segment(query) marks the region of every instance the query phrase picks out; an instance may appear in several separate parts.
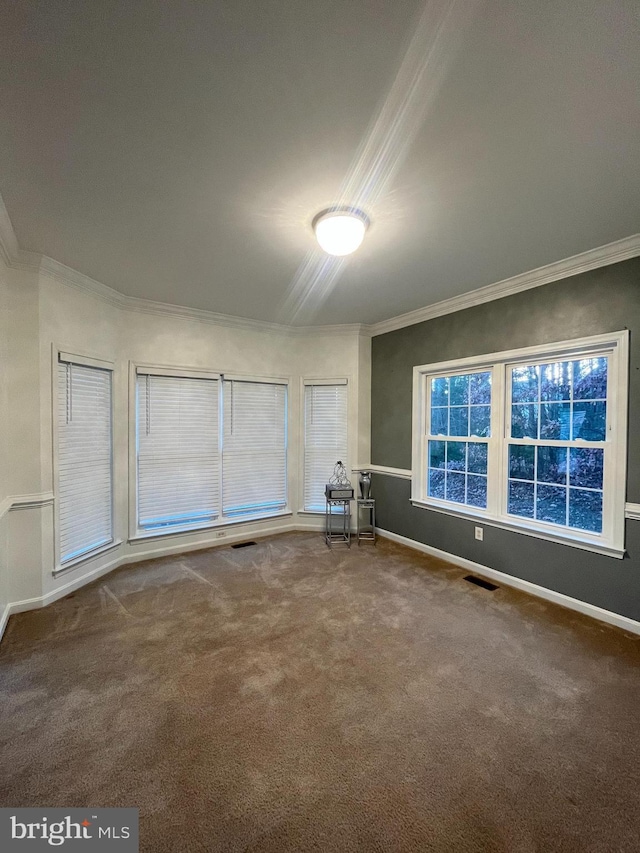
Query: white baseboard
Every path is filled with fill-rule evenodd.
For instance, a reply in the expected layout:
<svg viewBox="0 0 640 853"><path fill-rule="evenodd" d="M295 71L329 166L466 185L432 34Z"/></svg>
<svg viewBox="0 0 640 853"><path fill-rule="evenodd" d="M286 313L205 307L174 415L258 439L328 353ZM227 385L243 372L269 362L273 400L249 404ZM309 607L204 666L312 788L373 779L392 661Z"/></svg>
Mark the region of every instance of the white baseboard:
<svg viewBox="0 0 640 853"><path fill-rule="evenodd" d="M107 563L95 568L42 596L9 603L5 607L0 620L0 640L2 639L9 617L14 614L44 607L49 605L82 587L113 571L121 566L159 557L185 553L217 547L222 547L244 540L262 538L282 533L297 531L319 531L323 526L317 521L310 519L307 523L290 522L269 527L262 530L240 531L224 537L191 544L179 544L169 547L164 547L156 542L156 547L133 553L129 553L115 558Z"/></svg>
<svg viewBox="0 0 640 853"><path fill-rule="evenodd" d="M81 587L114 570L130 560L124 558L116 558L111 561L98 567L42 596L10 603L6 606L10 615L44 607L73 592Z"/></svg>
<svg viewBox="0 0 640 853"><path fill-rule="evenodd" d="M6 604L0 619L0 639L2 639L9 617L13 614L47 606L84 586L113 571L121 566L159 557L224 546L250 538L261 538L287 532L321 530L321 524L310 518L308 523L292 522L249 533L240 531L221 540L217 539L190 545L176 545L169 548L157 547L133 554L128 553L82 575L42 596ZM451 563L465 569L546 600L587 615L595 619L618 627L633 634L640 635L640 622L543 587L436 548L377 527L376 533L382 537Z"/></svg>
<svg viewBox="0 0 640 853"><path fill-rule="evenodd" d="M256 539L289 532L322 530L324 525L324 515L321 520L310 519L304 523L291 521L262 528L246 531L239 530L222 538L215 538L188 545L179 543L169 547L163 547L157 540L153 540L157 547L133 553L129 553L120 560L120 565L124 565L158 557L175 555L217 547L221 547L243 541Z"/></svg>
<svg viewBox="0 0 640 853"><path fill-rule="evenodd" d="M605 623L613 625L633 634L640 635L640 622L527 581L464 558L383 529L376 528L377 535L435 557L507 586L513 587L532 595L586 615Z"/></svg>

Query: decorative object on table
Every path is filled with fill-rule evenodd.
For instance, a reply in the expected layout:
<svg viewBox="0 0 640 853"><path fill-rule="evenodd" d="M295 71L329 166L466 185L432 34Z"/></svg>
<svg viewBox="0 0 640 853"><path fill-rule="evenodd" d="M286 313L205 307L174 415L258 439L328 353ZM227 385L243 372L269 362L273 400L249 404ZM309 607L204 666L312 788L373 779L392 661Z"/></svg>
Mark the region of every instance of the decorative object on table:
<svg viewBox="0 0 640 853"><path fill-rule="evenodd" d="M347 475L346 468L342 462L338 461L334 467L334 471L325 488L325 495L327 500L349 500L354 498L354 491L351 483Z"/></svg>
<svg viewBox="0 0 640 853"><path fill-rule="evenodd" d="M334 467L333 474L329 480L329 484L343 486L351 486L351 482L348 478L346 468L342 461L337 461Z"/></svg>
<svg viewBox="0 0 640 853"><path fill-rule="evenodd" d="M371 484L371 473L368 471L361 471L359 480L360 492L361 499L365 500L369 500L370 496Z"/></svg>

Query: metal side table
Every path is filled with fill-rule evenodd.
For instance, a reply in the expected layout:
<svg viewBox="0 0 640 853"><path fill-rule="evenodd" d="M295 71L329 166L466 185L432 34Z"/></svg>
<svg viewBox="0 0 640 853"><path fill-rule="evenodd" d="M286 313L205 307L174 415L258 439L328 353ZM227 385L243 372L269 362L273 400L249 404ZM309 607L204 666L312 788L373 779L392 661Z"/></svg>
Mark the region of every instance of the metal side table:
<svg viewBox="0 0 640 853"><path fill-rule="evenodd" d="M345 542L350 548L351 540L351 501L348 499L334 499L326 498L325 526L325 540L327 545L331 548L334 542Z"/></svg>
<svg viewBox="0 0 640 853"><path fill-rule="evenodd" d="M358 545L362 541L371 541L375 544L376 539L375 524L375 499L357 499L356 504L356 525L357 539ZM362 518L363 514L365 516L364 523Z"/></svg>

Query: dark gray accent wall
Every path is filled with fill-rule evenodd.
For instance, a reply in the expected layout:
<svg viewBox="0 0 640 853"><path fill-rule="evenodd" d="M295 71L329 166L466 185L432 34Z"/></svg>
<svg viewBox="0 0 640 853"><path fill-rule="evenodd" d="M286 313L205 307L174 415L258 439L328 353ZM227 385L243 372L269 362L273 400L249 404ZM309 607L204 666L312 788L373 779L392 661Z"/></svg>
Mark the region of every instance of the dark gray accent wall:
<svg viewBox="0 0 640 853"><path fill-rule="evenodd" d="M640 259L635 258L372 338L372 464L400 468L411 468L412 370L413 366L616 331L630 329L629 447L628 458L627 501L640 504ZM409 481L376 474L373 484L378 526L388 530L640 621L640 521L627 521L626 556L622 561L486 525L484 543L474 540L474 522L411 506Z"/></svg>

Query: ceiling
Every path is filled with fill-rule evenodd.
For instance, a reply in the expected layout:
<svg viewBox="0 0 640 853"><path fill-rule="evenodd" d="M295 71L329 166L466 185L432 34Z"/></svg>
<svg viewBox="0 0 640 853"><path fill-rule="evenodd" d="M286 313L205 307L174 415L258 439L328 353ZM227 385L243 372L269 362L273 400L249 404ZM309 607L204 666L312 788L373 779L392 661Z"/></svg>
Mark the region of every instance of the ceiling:
<svg viewBox="0 0 640 853"><path fill-rule="evenodd" d="M128 295L255 319L299 324L374 323L640 232L640 7L636 0L422 0L214 0L99 0L5 0L0 19L0 189L22 248L47 255ZM361 250L347 261L326 263L316 251L310 222L316 212L339 200L361 203L373 222Z"/></svg>

